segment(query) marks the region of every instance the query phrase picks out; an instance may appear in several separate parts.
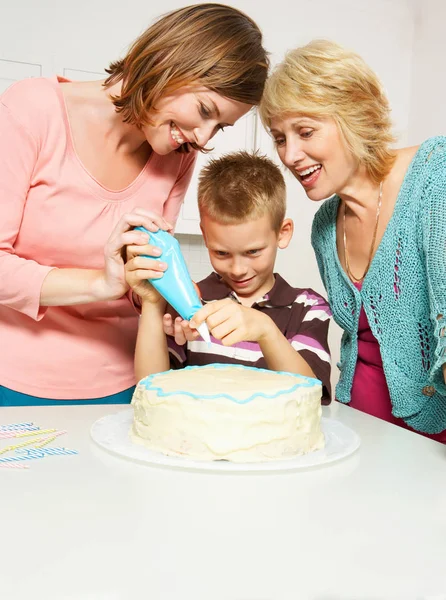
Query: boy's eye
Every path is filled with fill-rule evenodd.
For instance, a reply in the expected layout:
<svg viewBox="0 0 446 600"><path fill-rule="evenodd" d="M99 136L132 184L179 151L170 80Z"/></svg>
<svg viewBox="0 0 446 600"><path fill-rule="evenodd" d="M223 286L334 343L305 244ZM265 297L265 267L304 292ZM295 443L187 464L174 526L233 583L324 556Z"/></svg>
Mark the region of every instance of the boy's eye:
<svg viewBox="0 0 446 600"><path fill-rule="evenodd" d="M305 138L309 138L313 134L313 130L311 129L302 129L300 133L301 137Z"/></svg>
<svg viewBox="0 0 446 600"><path fill-rule="evenodd" d="M258 255L257 254L261 251L258 249L254 249L247 251L247 255L252 256Z"/></svg>
<svg viewBox="0 0 446 600"><path fill-rule="evenodd" d="M219 257L225 257L229 254L227 252L221 251L215 251L215 254Z"/></svg>

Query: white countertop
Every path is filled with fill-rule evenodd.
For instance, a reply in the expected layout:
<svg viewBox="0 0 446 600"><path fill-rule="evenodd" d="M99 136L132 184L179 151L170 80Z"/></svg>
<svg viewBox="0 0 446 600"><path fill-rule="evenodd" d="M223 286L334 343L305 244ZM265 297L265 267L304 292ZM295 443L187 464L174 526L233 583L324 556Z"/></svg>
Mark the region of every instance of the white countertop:
<svg viewBox="0 0 446 600"><path fill-rule="evenodd" d="M336 418L355 430L361 437L361 449L345 460L318 468L293 472L237 475L183 471L137 464L107 453L90 440L89 429L96 419L129 406L43 407L0 408L0 424L33 421L42 427L55 427L69 430L59 444L79 451L79 455L54 457L28 462L30 470L0 470L0 598L6 600L354 600L442 600L446 598L446 446L335 403L324 410L324 415Z"/></svg>

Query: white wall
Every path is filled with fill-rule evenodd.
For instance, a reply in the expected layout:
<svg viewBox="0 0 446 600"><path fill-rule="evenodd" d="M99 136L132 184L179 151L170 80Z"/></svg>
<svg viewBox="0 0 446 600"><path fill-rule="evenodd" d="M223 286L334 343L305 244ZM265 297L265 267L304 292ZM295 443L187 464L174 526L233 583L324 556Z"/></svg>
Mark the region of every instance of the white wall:
<svg viewBox="0 0 446 600"><path fill-rule="evenodd" d="M331 38L359 52L377 72L386 87L393 109L395 128L402 144L434 127L436 119L431 113L428 125L419 123L419 114L423 107L424 98L419 86L412 83L418 78L440 93L444 84L440 80L442 53L435 54L438 41L431 39L429 32L432 27L439 40L446 10L440 0L424 0L427 12L421 26L417 25L416 47L414 51L414 31L421 4L418 0L279 0L267 3L260 0L228 0L227 3L242 9L256 20L264 33L265 45L270 51L273 64L280 60L286 50L318 37ZM68 69L100 73L110 62L123 54L129 44L158 14L187 4L179 0L166 0L162 5L144 0L128 0L124 3L107 0L78 0L71 2L56 0L21 0L2 4L0 23L0 59L21 61L41 65L42 75L62 74ZM309 239L311 222L317 206L309 201L297 183L287 176L288 194L288 214L295 220L296 232L290 248L279 255L277 268L293 285L310 286L323 293ZM201 277L209 268L201 241L184 235L181 240L191 263L192 276ZM335 325L330 334L335 365L337 360L340 332ZM277 160L268 136L261 137L261 149ZM423 69L433 59L435 68L433 74L437 81L434 87ZM441 111L441 93L435 100L435 111ZM412 74L412 58L415 52L415 74ZM411 110L411 90L416 91ZM333 380L338 379L335 367Z"/></svg>
<svg viewBox="0 0 446 600"><path fill-rule="evenodd" d="M412 64L411 103L409 121L409 144L418 144L428 137L436 135L446 135L446 66L445 62L446 52L446 38L445 34L446 12L446 2L442 0L418 0L415 10L415 25Z"/></svg>

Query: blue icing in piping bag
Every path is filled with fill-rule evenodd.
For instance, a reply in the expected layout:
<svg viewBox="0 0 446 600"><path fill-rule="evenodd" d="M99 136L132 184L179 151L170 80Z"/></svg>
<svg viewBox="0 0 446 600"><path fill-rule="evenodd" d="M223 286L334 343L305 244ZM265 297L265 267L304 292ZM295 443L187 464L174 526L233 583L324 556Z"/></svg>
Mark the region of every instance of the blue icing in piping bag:
<svg viewBox="0 0 446 600"><path fill-rule="evenodd" d="M160 257L147 256L148 258L161 259L169 266L162 277L158 279L149 279L151 284L166 300L178 313L184 319L189 321L202 306L201 302L196 291L189 273L178 242L172 235L167 232L160 229L156 232L152 232L143 227L135 227L135 230L142 231L150 236L150 244L159 248L162 253ZM207 344L211 343L209 331L205 321L198 327L198 331Z"/></svg>

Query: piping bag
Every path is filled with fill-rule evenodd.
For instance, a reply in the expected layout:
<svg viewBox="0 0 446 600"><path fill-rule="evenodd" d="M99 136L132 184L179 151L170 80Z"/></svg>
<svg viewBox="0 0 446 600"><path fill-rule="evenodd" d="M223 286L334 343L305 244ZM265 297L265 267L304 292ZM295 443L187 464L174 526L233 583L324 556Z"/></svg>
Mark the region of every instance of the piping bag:
<svg viewBox="0 0 446 600"><path fill-rule="evenodd" d="M169 266L160 279L150 279L148 280L153 286L179 314L184 320L190 320L202 305L192 281L178 242L172 235L165 231L160 229L156 232L152 232L143 227L139 226L134 229L150 235L150 244L157 247L162 251L161 256L156 257L144 255L148 258L159 259L165 262ZM207 325L204 321L198 328L198 331L206 343L211 344L211 339Z"/></svg>

